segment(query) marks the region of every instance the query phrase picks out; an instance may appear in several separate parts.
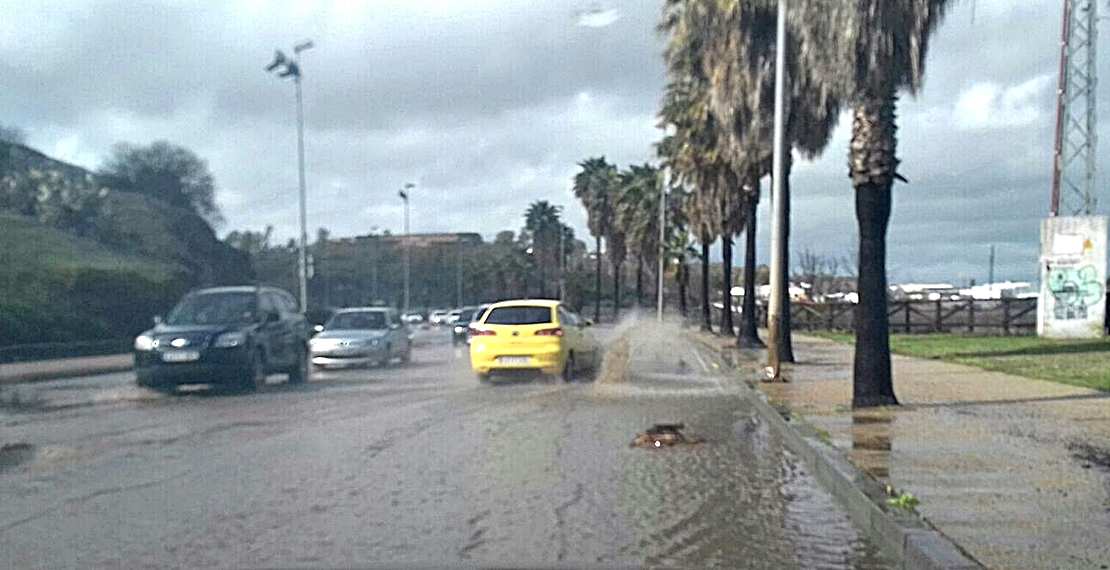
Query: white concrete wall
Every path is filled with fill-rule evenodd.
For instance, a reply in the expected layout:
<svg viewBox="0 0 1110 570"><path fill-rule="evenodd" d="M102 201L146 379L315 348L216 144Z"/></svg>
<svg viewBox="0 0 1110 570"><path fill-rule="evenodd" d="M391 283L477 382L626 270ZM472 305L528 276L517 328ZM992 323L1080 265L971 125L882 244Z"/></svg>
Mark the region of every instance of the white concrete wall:
<svg viewBox="0 0 1110 570"><path fill-rule="evenodd" d="M1037 331L1041 337L1063 339L1100 338L1104 336L1105 302L1107 275L1107 244L1108 218L1104 216L1077 216L1073 217L1052 217L1043 219L1040 226L1041 242L1040 268L1041 288L1040 304L1038 308Z"/></svg>

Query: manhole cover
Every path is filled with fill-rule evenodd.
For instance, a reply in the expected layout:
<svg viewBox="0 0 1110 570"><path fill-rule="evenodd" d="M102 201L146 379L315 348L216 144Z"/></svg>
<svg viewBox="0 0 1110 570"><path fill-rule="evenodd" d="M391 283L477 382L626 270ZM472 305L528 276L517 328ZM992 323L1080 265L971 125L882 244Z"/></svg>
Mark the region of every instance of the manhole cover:
<svg viewBox="0 0 1110 570"><path fill-rule="evenodd" d="M678 445L703 443L703 439L697 436L684 434L685 425L681 423L672 423L668 424L655 424L636 437L631 444L632 447L640 447L657 448Z"/></svg>

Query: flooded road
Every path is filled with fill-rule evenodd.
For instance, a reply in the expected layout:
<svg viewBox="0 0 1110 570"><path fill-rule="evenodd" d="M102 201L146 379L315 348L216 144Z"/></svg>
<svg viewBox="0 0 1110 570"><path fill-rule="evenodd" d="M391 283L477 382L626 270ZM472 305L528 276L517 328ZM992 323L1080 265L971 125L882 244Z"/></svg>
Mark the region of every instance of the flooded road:
<svg viewBox="0 0 1110 570"><path fill-rule="evenodd" d="M412 565L639 566L874 569L890 566L750 409L750 391L738 378L719 375L713 356L673 335L635 328L598 332L618 341L609 350L623 360L598 381L567 384L551 381L479 385L469 370L465 352L451 347L447 331L422 332L413 365L320 373L305 387L287 388L276 375L261 393L239 396L197 394L169 397L133 387L130 374L20 386L25 408L0 411L0 443L27 442L33 451L0 469L0 567L227 567ZM704 443L658 449L629 447L634 436L654 423L680 421Z"/></svg>

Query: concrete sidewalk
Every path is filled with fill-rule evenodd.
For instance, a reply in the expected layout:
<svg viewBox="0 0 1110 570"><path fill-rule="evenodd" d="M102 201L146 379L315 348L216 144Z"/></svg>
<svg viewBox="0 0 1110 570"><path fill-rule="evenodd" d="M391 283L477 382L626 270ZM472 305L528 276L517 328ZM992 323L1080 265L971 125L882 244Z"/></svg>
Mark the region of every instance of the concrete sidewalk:
<svg viewBox="0 0 1110 570"><path fill-rule="evenodd" d="M56 379L60 378L84 376L130 370L133 365L133 356L129 354L84 357L0 364L0 384L8 384Z"/></svg>
<svg viewBox="0 0 1110 570"><path fill-rule="evenodd" d="M850 407L853 346L797 335L793 342L798 363L784 367L789 383L758 383L771 398L801 415L857 466L883 483L914 494L920 501L917 511L989 568L1110 569L1110 394L931 360L894 356L895 391L903 406L852 413ZM764 350L733 350L737 366L755 380L763 371ZM720 339L722 348L734 342Z"/></svg>

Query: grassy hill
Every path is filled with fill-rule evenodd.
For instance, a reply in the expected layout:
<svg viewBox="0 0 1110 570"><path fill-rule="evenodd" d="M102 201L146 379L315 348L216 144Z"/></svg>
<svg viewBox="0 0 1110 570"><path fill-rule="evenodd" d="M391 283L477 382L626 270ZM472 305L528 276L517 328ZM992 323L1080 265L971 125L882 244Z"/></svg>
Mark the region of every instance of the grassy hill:
<svg viewBox="0 0 1110 570"><path fill-rule="evenodd" d="M76 166L57 161L25 146L0 143L0 346L28 343L115 339L131 336L149 326L151 316L165 311L187 290L201 286L250 283L253 273L249 257L219 240L207 222L191 210L179 208L145 195L111 189L98 176Z"/></svg>
<svg viewBox="0 0 1110 570"><path fill-rule="evenodd" d="M92 239L77 237L22 216L0 212L0 344L120 338L146 325L154 311L164 310L188 286L187 271L180 265L119 252Z"/></svg>

